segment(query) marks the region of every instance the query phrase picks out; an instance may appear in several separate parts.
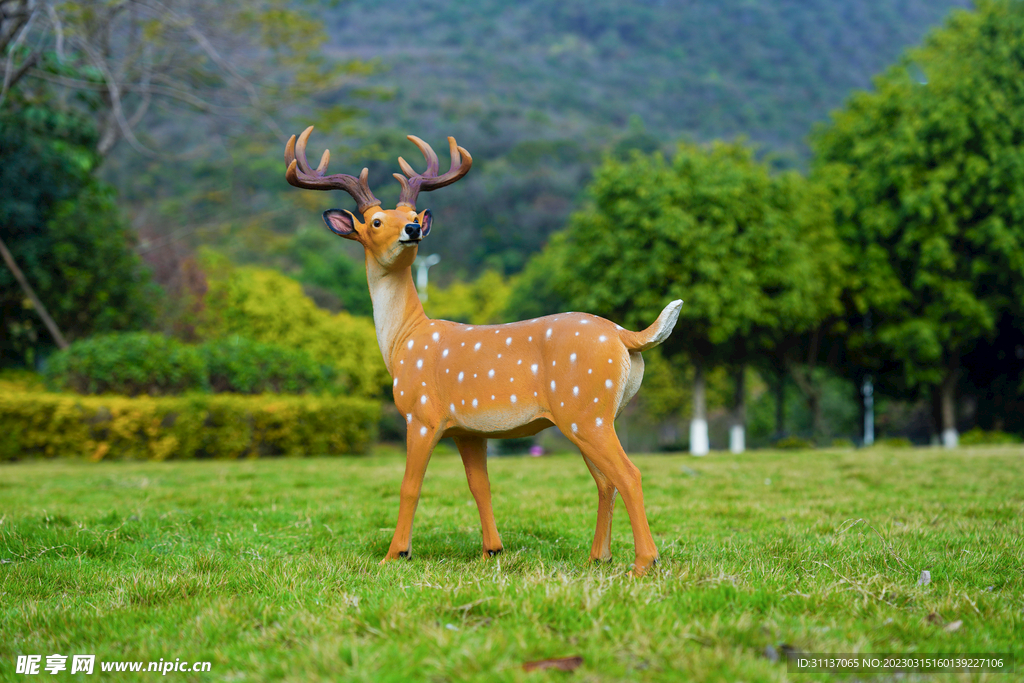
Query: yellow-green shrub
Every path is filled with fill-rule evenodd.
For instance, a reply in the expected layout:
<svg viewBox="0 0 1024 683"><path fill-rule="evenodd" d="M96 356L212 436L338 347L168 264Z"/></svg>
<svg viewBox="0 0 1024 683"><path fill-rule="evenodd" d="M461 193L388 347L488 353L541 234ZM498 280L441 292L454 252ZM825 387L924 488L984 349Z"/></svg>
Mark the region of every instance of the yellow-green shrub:
<svg viewBox="0 0 1024 683"><path fill-rule="evenodd" d="M0 396L0 461L30 457L83 457L95 460L110 458L163 460L170 458L227 458L270 456L335 455L365 453L373 440L380 411L379 402L349 397L260 395L256 396L194 394L171 397L84 396L41 392L3 391Z"/></svg>
<svg viewBox="0 0 1024 683"><path fill-rule="evenodd" d="M209 253L206 258L209 284L199 334L206 339L225 338L237 335L258 341L306 351L318 361L338 369L349 395L368 397L379 397L391 383L379 351L373 320L342 313L333 314L320 308L302 291L300 283L276 271L252 267L235 267Z"/></svg>

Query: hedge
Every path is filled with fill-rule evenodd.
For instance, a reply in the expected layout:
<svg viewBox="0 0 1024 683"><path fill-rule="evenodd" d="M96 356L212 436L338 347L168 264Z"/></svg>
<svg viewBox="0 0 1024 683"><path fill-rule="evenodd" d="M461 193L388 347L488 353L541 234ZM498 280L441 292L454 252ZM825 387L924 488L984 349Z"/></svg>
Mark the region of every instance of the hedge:
<svg viewBox="0 0 1024 683"><path fill-rule="evenodd" d="M378 402L352 397L259 395L255 396L195 394L173 397L94 397L33 391L0 391L0 461L33 457L84 457L94 461L111 458L161 460L176 458L222 458L274 456L335 455L365 453L375 438L381 408Z"/></svg>

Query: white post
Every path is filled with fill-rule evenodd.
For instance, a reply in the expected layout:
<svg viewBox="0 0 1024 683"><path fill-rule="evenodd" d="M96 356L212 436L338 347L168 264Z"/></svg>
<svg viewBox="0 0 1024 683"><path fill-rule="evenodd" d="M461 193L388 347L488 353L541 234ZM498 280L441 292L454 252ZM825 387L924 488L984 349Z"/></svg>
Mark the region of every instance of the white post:
<svg viewBox="0 0 1024 683"><path fill-rule="evenodd" d="M730 451L733 453L743 453L745 449L745 428L741 425L735 424L730 427Z"/></svg>
<svg viewBox="0 0 1024 683"><path fill-rule="evenodd" d="M709 450L708 425L706 419L700 418L691 419L690 428L690 453L694 456L704 456L708 454Z"/></svg>
<svg viewBox="0 0 1024 683"><path fill-rule="evenodd" d="M417 283L418 296L424 304L427 300L428 294L427 292L428 276L428 271L430 267L437 264L440 260L440 256L436 254L426 256L417 256L414 263L417 268Z"/></svg>
<svg viewBox="0 0 1024 683"><path fill-rule="evenodd" d="M945 448L954 448L958 447L958 431L954 428L950 428L943 431L942 436L942 443Z"/></svg>
<svg viewBox="0 0 1024 683"><path fill-rule="evenodd" d="M873 385L872 378L869 376L865 378L862 390L865 410L864 423L864 433L863 446L869 446L873 445L875 437L874 432L873 398Z"/></svg>

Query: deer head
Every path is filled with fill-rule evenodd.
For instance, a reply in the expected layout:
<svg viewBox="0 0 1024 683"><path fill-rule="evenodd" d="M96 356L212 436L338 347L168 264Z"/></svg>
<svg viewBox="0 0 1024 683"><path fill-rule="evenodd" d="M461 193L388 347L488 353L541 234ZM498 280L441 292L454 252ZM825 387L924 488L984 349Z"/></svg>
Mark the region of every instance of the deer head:
<svg viewBox="0 0 1024 683"><path fill-rule="evenodd" d="M452 165L447 173L438 176L439 160L430 145L412 134L407 137L423 152L428 168L420 175L400 156L398 160L405 175L394 173L402 188L396 208L389 210L382 209L380 200L375 198L367 183L368 169L364 168L358 178L344 174L325 175L331 154L326 149L317 168L311 168L307 160L305 148L314 126L309 126L297 139L293 135L286 145L285 158L287 165L286 178L291 185L301 188L319 190L344 190L357 201L357 210L362 216L362 221L353 213L343 209L330 209L322 214L327 226L337 235L358 241L365 249L368 259L372 258L386 270L408 266L415 257L418 243L430 233L432 219L430 210L416 211L416 201L420 191L430 191L456 182L468 173L473 163L471 155L452 138L448 138Z"/></svg>

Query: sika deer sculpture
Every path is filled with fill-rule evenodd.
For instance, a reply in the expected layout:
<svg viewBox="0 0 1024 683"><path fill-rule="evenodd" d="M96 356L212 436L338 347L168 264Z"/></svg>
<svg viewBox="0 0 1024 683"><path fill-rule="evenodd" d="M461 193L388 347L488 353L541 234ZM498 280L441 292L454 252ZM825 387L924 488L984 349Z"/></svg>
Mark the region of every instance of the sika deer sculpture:
<svg viewBox="0 0 1024 683"><path fill-rule="evenodd" d="M555 424L579 449L598 487L598 514L591 560L610 560L610 530L615 493L621 493L631 523L635 547L634 575L642 576L659 557L646 519L640 473L620 446L613 421L639 388L645 366L640 352L664 342L675 325L682 302L673 300L647 330L634 333L599 317L583 313L567 313L508 324L474 326L426 318L410 274L420 241L431 233L431 211L414 209L418 194L454 183L471 170L472 156L449 136L451 170L438 176L438 158L429 145L414 136L408 136L427 159L427 171L418 175L403 158L397 159L405 175L394 174L403 189L395 210L382 210L367 184L367 168L357 178L343 174L325 175L330 155L326 150L317 168L311 168L304 152L312 126L286 144L287 181L296 187L319 190L343 189L356 200L361 219L348 211L335 209L324 212L325 223L336 234L359 242L365 249L367 275L380 351L393 381L394 400L407 422L407 463L401 489L397 527L384 562L411 555L411 529L428 460L439 439L451 436L457 444L481 518L484 556L492 556L504 550L493 517L486 459L486 439L530 436Z"/></svg>

